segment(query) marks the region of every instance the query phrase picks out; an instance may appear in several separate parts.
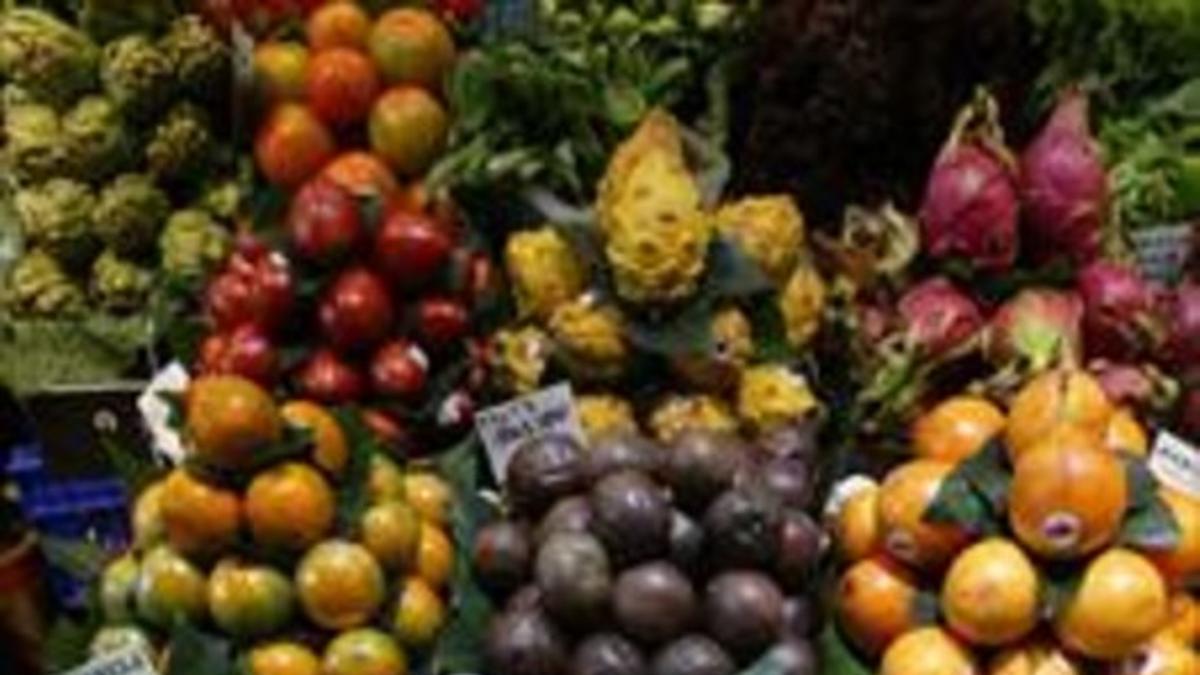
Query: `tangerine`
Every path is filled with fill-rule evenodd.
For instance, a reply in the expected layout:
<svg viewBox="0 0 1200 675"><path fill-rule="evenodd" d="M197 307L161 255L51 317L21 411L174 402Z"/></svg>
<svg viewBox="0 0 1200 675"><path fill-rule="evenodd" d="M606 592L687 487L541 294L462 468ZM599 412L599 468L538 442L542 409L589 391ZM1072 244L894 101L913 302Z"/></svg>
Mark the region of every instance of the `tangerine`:
<svg viewBox="0 0 1200 675"><path fill-rule="evenodd" d="M420 522L420 530L416 555L416 574L436 589L444 588L448 582L453 568L454 556L453 545L444 531L436 525L424 520Z"/></svg>
<svg viewBox="0 0 1200 675"><path fill-rule="evenodd" d="M405 646L418 649L425 647L432 643L440 631L446 620L447 610L442 600L429 584L419 577L409 577L403 582L393 616L392 629L394 636Z"/></svg>
<svg viewBox="0 0 1200 675"><path fill-rule="evenodd" d="M365 10L354 2L340 0L328 3L316 9L308 18L306 25L306 35L308 43L313 50L323 50L335 48L345 48L362 49L366 47L367 38L371 28L371 19Z"/></svg>
<svg viewBox="0 0 1200 675"><path fill-rule="evenodd" d="M1200 659L1190 646L1166 634L1160 634L1141 646L1131 655L1112 665L1111 672L1115 675L1195 675L1200 672Z"/></svg>
<svg viewBox="0 0 1200 675"><path fill-rule="evenodd" d="M246 513L251 533L258 544L272 549L297 551L306 549L320 541L332 527L335 514L335 499L332 489L318 471L301 462L287 462L263 471L254 478L246 492Z"/></svg>
<svg viewBox="0 0 1200 675"><path fill-rule="evenodd" d="M944 579L941 595L941 606L948 625L955 633L974 645L997 646L1014 642L1029 633L1037 625L1039 605L1039 579L1037 571L1024 552L1010 541L1002 538L992 538L973 545L961 553L952 563Z"/></svg>
<svg viewBox="0 0 1200 675"><path fill-rule="evenodd" d="M994 657L988 668L988 675L1081 675L1083 671L1058 646L1049 641L1040 640L1002 651Z"/></svg>
<svg viewBox="0 0 1200 675"><path fill-rule="evenodd" d="M1120 408L1114 412L1110 420L1104 436L1104 445L1111 450L1144 459L1149 450L1149 442L1147 434L1130 409L1126 408Z"/></svg>
<svg viewBox="0 0 1200 675"><path fill-rule="evenodd" d="M1187 592L1180 591L1171 596L1169 606L1169 624L1163 631L1173 636L1185 644L1195 645L1200 642L1200 602Z"/></svg>
<svg viewBox="0 0 1200 675"><path fill-rule="evenodd" d="M133 544L136 549L141 550L147 549L163 540L165 536L165 528L162 516L162 496L164 489L165 480L156 480L141 491L134 504L131 519L133 534Z"/></svg>
<svg viewBox="0 0 1200 675"><path fill-rule="evenodd" d="M219 554L236 540L240 526L241 508L238 497L235 493L211 485L196 478L183 468L177 468L170 473L164 482L160 509L166 539L174 549L185 555L206 558Z"/></svg>
<svg viewBox="0 0 1200 675"><path fill-rule="evenodd" d="M253 58L255 81L264 100L271 105L286 101L303 101L306 95L307 76L309 53L305 46L295 42L269 41L255 47Z"/></svg>
<svg viewBox="0 0 1200 675"><path fill-rule="evenodd" d="M1125 467L1117 456L1103 448L1094 436L1071 427L1062 427L1023 454L1016 465L1009 491L1009 521L1018 539L1037 554L1051 559L1070 559L1094 552L1112 540L1121 526L1128 500Z"/></svg>
<svg viewBox="0 0 1200 675"><path fill-rule="evenodd" d="M449 485L437 475L427 471L410 471L403 476L404 498L417 512L422 518L443 527L448 521L453 499L453 493Z"/></svg>
<svg viewBox="0 0 1200 675"><path fill-rule="evenodd" d="M206 581L204 574L189 561L172 550L166 545L159 545L146 554L143 559L135 590L135 603L139 618L159 628L172 628L180 617L193 622L202 622L207 610Z"/></svg>
<svg viewBox="0 0 1200 675"><path fill-rule="evenodd" d="M439 91L456 57L455 45L447 28L430 11L414 8L399 8L388 11L377 20L368 37L368 49L387 83L416 85L431 91Z"/></svg>
<svg viewBox="0 0 1200 675"><path fill-rule="evenodd" d="M255 452L281 438L282 423L277 409L269 394L257 384L242 377L227 375L202 376L193 381L186 394L186 416L187 434L199 459L215 467L232 470L248 468L256 461Z"/></svg>
<svg viewBox="0 0 1200 675"><path fill-rule="evenodd" d="M294 593L288 578L271 567L245 564L234 559L224 559L215 566L209 578L207 592L209 612L215 624L228 635L239 638L258 637L277 632L287 626L292 619L295 604Z"/></svg>
<svg viewBox="0 0 1200 675"><path fill-rule="evenodd" d="M1014 465L1024 452L1038 443L1055 428L1065 424L1074 426L1099 438L1105 435L1113 408L1099 382L1088 373L1075 369L1057 369L1037 376L1020 390L1011 403L1005 435L1006 446Z"/></svg>
<svg viewBox="0 0 1200 675"><path fill-rule="evenodd" d="M392 638L383 632L372 628L350 630L339 635L327 646L323 656L322 675L404 675L407 671L407 662L404 653Z"/></svg>
<svg viewBox="0 0 1200 675"><path fill-rule="evenodd" d="M336 418L321 405L308 401L298 400L287 403L280 408L281 417L289 424L312 432L314 450L312 460L319 467L333 476L340 476L348 460L349 450L345 434Z"/></svg>
<svg viewBox="0 0 1200 675"><path fill-rule="evenodd" d="M400 193L400 187L392 171L382 159L366 151L350 151L340 155L327 165L321 174L357 197L379 197L387 201Z"/></svg>
<svg viewBox="0 0 1200 675"><path fill-rule="evenodd" d="M1159 490L1159 496L1170 511L1175 521L1179 536L1174 548L1164 551L1150 551L1146 553L1147 557L1156 564L1168 583L1174 586L1187 586L1200 580L1200 500L1173 489L1164 487Z"/></svg>
<svg viewBox="0 0 1200 675"><path fill-rule="evenodd" d="M409 86L398 86L388 90L377 99L370 113L369 134L371 149L401 176L412 177L423 175L444 148L448 129L447 115L439 102L425 90Z"/></svg>
<svg viewBox="0 0 1200 675"><path fill-rule="evenodd" d="M420 518L411 506L401 501L390 501L372 506L364 513L361 524L361 533L362 543L386 569L394 571L411 569L418 556L418 546L423 528Z"/></svg>
<svg viewBox="0 0 1200 675"><path fill-rule="evenodd" d="M1140 645L1166 625L1168 618L1168 598L1166 585L1154 566L1142 556L1125 549L1115 548L1104 552L1089 563L1079 586L1056 618L1055 631L1060 641L1070 649L1090 658L1105 660L1119 659L1129 655Z"/></svg>
<svg viewBox="0 0 1200 675"><path fill-rule="evenodd" d="M344 126L365 119L369 113L381 87L378 73L373 63L362 53L353 49L338 47L316 53L310 59L307 77L307 102L318 118L334 126Z"/></svg>
<svg viewBox="0 0 1200 675"><path fill-rule="evenodd" d="M335 154L336 146L332 135L320 120L305 106L297 103L284 102L274 107L258 131L255 141L255 157L259 169L270 183L278 187L291 189L299 186L318 173Z"/></svg>
<svg viewBox="0 0 1200 675"><path fill-rule="evenodd" d="M249 675L321 675L321 664L313 652L302 645L290 642L276 642L254 648L248 655L246 662Z"/></svg>
<svg viewBox="0 0 1200 675"><path fill-rule="evenodd" d="M385 583L383 572L370 552L360 545L340 540L330 540L318 544L306 553L296 570L296 586L302 606L310 620L323 628L334 630L342 630L364 625L377 613L384 599Z"/></svg>
<svg viewBox="0 0 1200 675"><path fill-rule="evenodd" d="M918 591L914 577L900 565L883 556L874 556L857 562L844 572L838 584L835 606L840 625L853 645L865 653L874 656L883 652L893 640L917 625L916 603L918 598Z"/></svg>
<svg viewBox="0 0 1200 675"><path fill-rule="evenodd" d="M930 522L925 519L926 511L935 499L943 482L955 466L938 460L918 459L906 463L891 471L880 487L879 507L882 542L885 550L898 559L924 570L940 569L971 541L968 533L956 525Z"/></svg>
<svg viewBox="0 0 1200 675"><path fill-rule="evenodd" d="M404 473L396 463L385 455L380 453L372 454L368 480L368 491L371 502L376 504L391 501L404 500L405 493Z"/></svg>
<svg viewBox="0 0 1200 675"><path fill-rule="evenodd" d="M996 406L982 397L966 395L949 398L920 417L912 427L913 453L920 457L947 461L953 463L958 462L980 451L987 442L1002 432L1005 426L1005 416Z"/></svg>
<svg viewBox="0 0 1200 675"><path fill-rule="evenodd" d="M896 639L883 655L879 675L975 675L979 672L969 651L946 631L936 627L926 627L910 631Z"/></svg>
<svg viewBox="0 0 1200 675"><path fill-rule="evenodd" d="M857 562L876 552L879 548L880 541L879 496L879 485L869 482L848 497L838 512L834 525L834 540L838 545L841 558L846 562Z"/></svg>

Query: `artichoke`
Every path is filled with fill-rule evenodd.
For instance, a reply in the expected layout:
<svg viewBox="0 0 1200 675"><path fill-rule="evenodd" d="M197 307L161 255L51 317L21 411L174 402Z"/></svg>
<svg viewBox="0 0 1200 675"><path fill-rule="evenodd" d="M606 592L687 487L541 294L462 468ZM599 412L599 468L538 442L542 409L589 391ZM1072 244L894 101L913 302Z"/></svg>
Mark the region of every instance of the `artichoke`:
<svg viewBox="0 0 1200 675"><path fill-rule="evenodd" d="M234 219L238 214L242 203L243 193L241 184L236 180L231 179L216 182L205 187L194 207L207 211L218 219L229 221Z"/></svg>
<svg viewBox="0 0 1200 675"><path fill-rule="evenodd" d="M183 103L173 107L156 129L146 147L146 160L151 173L162 180L171 181L181 181L199 177L213 148L213 140L204 112L193 104Z"/></svg>
<svg viewBox="0 0 1200 675"><path fill-rule="evenodd" d="M171 212L171 204L166 194L158 188L150 177L143 174L126 174L118 177L100 193L94 216L94 231L101 241L119 255L132 256L142 253L153 246L159 230Z"/></svg>
<svg viewBox="0 0 1200 675"><path fill-rule="evenodd" d="M216 98L215 94L228 88L231 75L230 66L232 58L229 48L215 29L197 15L187 14L173 21L167 34L162 38L160 46L172 63L179 83L189 94L202 100L211 100Z"/></svg>
<svg viewBox="0 0 1200 675"><path fill-rule="evenodd" d="M582 291L586 281L585 271L581 262L567 241L551 227L544 227L539 229L522 231L514 234L507 241L505 251L505 263L520 315L547 319L557 306L574 298Z"/></svg>
<svg viewBox="0 0 1200 675"><path fill-rule="evenodd" d="M55 178L41 184L17 191L14 202L27 246L42 248L67 269L73 271L84 270L97 253L97 243L92 230L92 214L96 200L89 187L79 182L63 178Z"/></svg>
<svg viewBox="0 0 1200 675"><path fill-rule="evenodd" d="M83 0L79 13L80 26L97 41L106 42L131 33L157 33L164 29L175 13L175 0Z"/></svg>
<svg viewBox="0 0 1200 675"><path fill-rule="evenodd" d="M153 284L153 275L151 271L120 257L112 250L106 250L96 260L93 266L89 289L92 297L100 307L108 311L121 314L136 311L144 306Z"/></svg>
<svg viewBox="0 0 1200 675"><path fill-rule="evenodd" d="M102 96L90 96L83 99L63 117L62 124L63 135L68 161L74 169L73 174L82 180L102 180L119 171L128 161L130 145L120 113L112 101Z"/></svg>
<svg viewBox="0 0 1200 675"><path fill-rule="evenodd" d="M231 235L221 224L204 211L193 209L187 209L176 212L169 217L159 239L162 268L174 277L186 279L201 278L223 261L231 249Z"/></svg>
<svg viewBox="0 0 1200 675"><path fill-rule="evenodd" d="M149 39L141 35L132 35L110 43L104 48L100 71L100 77L106 93L126 114L135 119L142 120L150 119L160 113L170 102L174 93L175 77L173 65L167 55Z"/></svg>
<svg viewBox="0 0 1200 675"><path fill-rule="evenodd" d="M34 9L22 8L0 13L0 76L25 90L36 99L58 108L64 107L94 87L100 50L84 33L65 23L49 13Z"/></svg>
<svg viewBox="0 0 1200 675"><path fill-rule="evenodd" d="M4 127L4 134L7 140L5 155L7 163L18 180L23 183L37 183L68 172L69 166L61 132L60 118L53 108L41 104L21 103L7 106Z"/></svg>
<svg viewBox="0 0 1200 675"><path fill-rule="evenodd" d="M15 314L48 317L56 317L76 312L84 308L84 295L81 289L74 283L55 259L45 252L36 249L29 252L16 262L10 272L3 295L4 306Z"/></svg>

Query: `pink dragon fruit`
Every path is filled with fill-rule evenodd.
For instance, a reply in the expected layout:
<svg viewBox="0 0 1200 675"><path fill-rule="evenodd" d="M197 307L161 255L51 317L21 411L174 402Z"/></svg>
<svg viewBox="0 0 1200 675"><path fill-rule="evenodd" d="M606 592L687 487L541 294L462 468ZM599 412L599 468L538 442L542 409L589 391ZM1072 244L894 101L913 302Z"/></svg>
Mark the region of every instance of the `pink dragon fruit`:
<svg viewBox="0 0 1200 675"><path fill-rule="evenodd" d="M1102 246L1103 229L1108 215L1109 197L1108 181L1098 145L1091 133L1088 120L1088 99L1077 87L1065 92L1048 122L1021 157L1021 195L1026 209L1027 233L1036 257L1046 261L1064 253L1077 264L1085 264L1098 256Z"/></svg>
<svg viewBox="0 0 1200 675"><path fill-rule="evenodd" d="M900 316L908 334L908 339L927 355L937 357L950 351L977 333L983 326L983 316L972 299L963 293L944 277L936 277L927 280L910 289L899 301L898 308Z"/></svg>
<svg viewBox="0 0 1200 675"><path fill-rule="evenodd" d="M993 316L985 333L984 354L989 362L1004 368L1022 366L1034 372L1038 372L1060 364L1080 363L1082 355L1081 325L1084 305L1076 292L1040 288L1031 288L1022 291L1003 305Z"/></svg>
<svg viewBox="0 0 1200 675"><path fill-rule="evenodd" d="M934 258L960 258L985 271L1002 271L1011 267L1017 254L1018 238L1018 184L1014 161L1004 144L995 100L982 93L975 101L960 113L950 136L939 155L929 177L920 212L923 236L929 255Z"/></svg>
<svg viewBox="0 0 1200 675"><path fill-rule="evenodd" d="M1088 356L1115 359L1128 359L1147 354L1161 343L1164 331L1159 313L1156 288L1132 266L1109 261L1096 261L1089 264L1077 275L1077 288L1084 301L1084 340Z"/></svg>
<svg viewBox="0 0 1200 675"><path fill-rule="evenodd" d="M1175 288L1166 298L1166 304L1168 308L1169 322L1166 354L1169 362L1178 368L1190 368L1200 364L1200 284L1190 281L1186 281Z"/></svg>
<svg viewBox="0 0 1200 675"><path fill-rule="evenodd" d="M1107 396L1114 404L1132 408L1141 414L1166 410L1175 402L1179 392L1179 386L1176 381L1168 377L1151 364L1135 365L1131 363L1112 362L1102 359L1089 363L1088 370L1097 380Z"/></svg>

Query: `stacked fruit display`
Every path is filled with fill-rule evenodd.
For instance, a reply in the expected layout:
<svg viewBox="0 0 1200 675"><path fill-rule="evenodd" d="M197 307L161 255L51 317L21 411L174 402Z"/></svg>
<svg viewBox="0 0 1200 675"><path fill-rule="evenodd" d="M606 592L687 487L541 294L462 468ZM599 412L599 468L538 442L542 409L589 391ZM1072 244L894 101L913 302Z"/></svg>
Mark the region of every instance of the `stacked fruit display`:
<svg viewBox="0 0 1200 675"><path fill-rule="evenodd" d="M608 433L585 448L557 435L527 442L516 451L506 471L506 518L482 528L475 541L473 555L477 576L495 595L501 608L487 631L485 656L488 675L581 675L585 674L728 675L760 660L773 674L806 675L819 672L809 640L816 611L808 596L821 546L821 531L804 512L814 492L812 447L749 444L733 434L692 429L666 447L633 432Z"/></svg>
<svg viewBox="0 0 1200 675"><path fill-rule="evenodd" d="M3 288L3 309L16 316L59 317L95 310L127 315L144 309L157 276L192 278L201 276L225 255L230 237L221 222L230 220L238 200L237 187L222 181L230 157L221 147L221 106L228 97L231 55L220 35L196 14L176 15L170 3L153 3L133 14L124 7L99 7L89 4L73 24L41 9L17 8L0 13L0 82L4 82L2 154L25 254L9 269Z"/></svg>
<svg viewBox="0 0 1200 675"><path fill-rule="evenodd" d="M101 652L120 645L163 646L163 659L168 659L181 626L222 637L224 646L236 645L235 655L253 675L370 673L404 675L408 662L434 641L447 616L445 595L454 557L453 545L446 531L452 494L435 474L415 469L405 471L358 436L352 418L307 401L291 401L278 408L268 394L250 381L229 375L195 379L182 400L188 460L142 492L134 512L135 547L109 565L101 580L100 597L107 626L96 635L92 651ZM324 648L320 660L313 650Z"/></svg>
<svg viewBox="0 0 1200 675"><path fill-rule="evenodd" d="M880 484L857 478L841 491L833 528L844 569L834 601L838 627L863 656L879 660L884 675L939 673L1067 673L1100 672L1179 674L1197 672L1194 584L1200 576L1200 498L1171 483L1159 483L1146 467L1147 434L1128 410L1113 406L1096 380L1080 370L1054 369L1031 380L1013 398L1006 413L986 399L966 394L948 399L919 417L910 432L912 459L891 470Z"/></svg>

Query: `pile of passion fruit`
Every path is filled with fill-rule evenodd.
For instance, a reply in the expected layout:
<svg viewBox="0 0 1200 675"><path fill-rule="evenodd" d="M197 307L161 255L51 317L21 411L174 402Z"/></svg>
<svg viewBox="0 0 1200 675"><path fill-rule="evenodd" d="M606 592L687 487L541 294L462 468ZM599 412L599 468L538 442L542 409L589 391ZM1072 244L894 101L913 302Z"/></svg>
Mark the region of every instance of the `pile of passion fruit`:
<svg viewBox="0 0 1200 675"><path fill-rule="evenodd" d="M812 428L785 427L752 443L732 434L695 430L683 433L668 448L630 431L606 435L583 447L566 437L549 436L527 442L515 452L506 471L505 517L483 527L474 542L473 559L478 577L499 603L486 637L486 671L492 675L731 675L766 658L776 667L771 672L801 675L819 672L811 643L816 607L808 595L822 544L821 530L806 513L814 488Z"/></svg>

